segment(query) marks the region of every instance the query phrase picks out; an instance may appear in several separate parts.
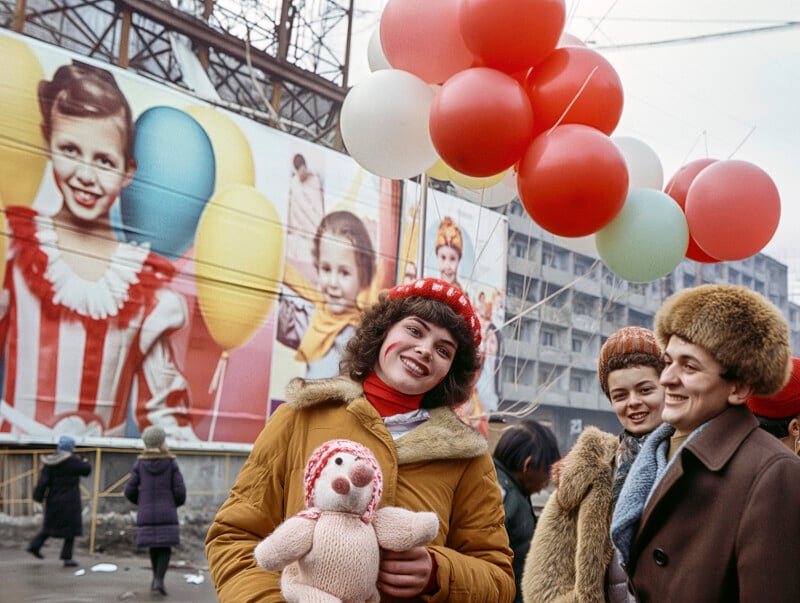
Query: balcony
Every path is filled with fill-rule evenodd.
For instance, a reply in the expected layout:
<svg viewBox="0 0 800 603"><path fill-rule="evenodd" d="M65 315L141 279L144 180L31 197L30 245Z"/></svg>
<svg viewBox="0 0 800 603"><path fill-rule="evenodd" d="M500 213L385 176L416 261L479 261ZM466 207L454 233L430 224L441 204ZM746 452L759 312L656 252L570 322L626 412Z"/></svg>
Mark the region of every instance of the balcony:
<svg viewBox="0 0 800 603"><path fill-rule="evenodd" d="M599 404L599 398L597 393L581 392L570 392L569 397L569 405L572 407L596 410L602 408Z"/></svg>
<svg viewBox="0 0 800 603"><path fill-rule="evenodd" d="M573 327L586 333L596 333L599 329L599 322L597 319L590 316L578 314L572 314L572 325Z"/></svg>

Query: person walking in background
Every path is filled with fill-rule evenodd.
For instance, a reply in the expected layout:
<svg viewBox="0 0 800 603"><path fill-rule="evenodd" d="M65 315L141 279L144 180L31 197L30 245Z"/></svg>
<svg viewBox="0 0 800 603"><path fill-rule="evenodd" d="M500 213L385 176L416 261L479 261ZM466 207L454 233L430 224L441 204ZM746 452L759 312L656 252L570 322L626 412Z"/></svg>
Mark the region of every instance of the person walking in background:
<svg viewBox="0 0 800 603"><path fill-rule="evenodd" d="M170 453L165 440L166 434L162 427L149 426L142 435L145 449L135 462L124 491L125 497L138 507L136 539L138 548L149 548L153 578L150 590L167 596L164 581L171 557L171 547L176 546L180 543L180 532L177 507L183 505L186 499L186 490L183 478L174 455Z"/></svg>
<svg viewBox="0 0 800 603"><path fill-rule="evenodd" d="M758 293L744 287L713 284L681 290L665 300L655 318L655 331L666 361L660 380L666 391L661 425L647 438L629 471L613 514L611 535L629 579L629 588L638 601L702 601L796 603L800 598L800 514L794 502L800 499L800 459L759 426L745 402L753 395L769 396L783 389L791 370L788 324L778 309Z"/></svg>
<svg viewBox="0 0 800 603"><path fill-rule="evenodd" d="M625 327L612 334L602 346L598 361L598 378L601 389L608 398L624 431L617 437L594 428L585 430L565 459L554 470L555 491L545 506L525 565L523 588L526 603L542 603L568 595L583 602L622 603L633 600L627 589L627 579L617 560L613 559L610 535L611 515L631 466L646 439L661 423L661 414L664 404L664 387L658 382L664 366L662 352L652 331L639 327Z"/></svg>
<svg viewBox="0 0 800 603"><path fill-rule="evenodd" d="M91 474L91 466L87 460L74 456L75 441L72 437L64 435L59 438L55 454L42 457L43 466L33 493L34 501L44 504L44 526L30 542L26 550L36 558L43 559L41 549L48 537L64 538L60 556L65 567L77 567L78 563L73 558L74 538L82 535L82 508L80 488L80 477Z"/></svg>
<svg viewBox="0 0 800 603"><path fill-rule="evenodd" d="M524 564L536 526L536 519L530 497L548 486L551 467L560 457L556 438L552 431L533 419L523 419L518 423L508 426L502 433L493 452L493 459L502 494L505 513L505 525L511 547L514 552L513 566L516 584L516 593L515 602L522 602L522 594L520 585Z"/></svg>
<svg viewBox="0 0 800 603"><path fill-rule="evenodd" d="M752 397L748 399L747 405L758 420L761 428L781 440L794 453L800 455L800 358L794 357L792 361L793 370L788 382L780 392L770 397Z"/></svg>

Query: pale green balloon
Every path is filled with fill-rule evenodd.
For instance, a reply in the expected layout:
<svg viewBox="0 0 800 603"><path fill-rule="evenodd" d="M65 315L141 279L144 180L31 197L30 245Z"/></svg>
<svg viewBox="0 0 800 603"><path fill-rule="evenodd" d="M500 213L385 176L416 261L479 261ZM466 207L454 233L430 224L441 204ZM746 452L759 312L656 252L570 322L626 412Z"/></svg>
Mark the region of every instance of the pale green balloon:
<svg viewBox="0 0 800 603"><path fill-rule="evenodd" d="M684 213L678 204L668 195L658 190L646 188L631 188L628 192L623 208L608 225L596 233L595 241L599 257L614 274L630 282L650 282L668 274L677 267L684 257L688 246L689 232Z"/></svg>

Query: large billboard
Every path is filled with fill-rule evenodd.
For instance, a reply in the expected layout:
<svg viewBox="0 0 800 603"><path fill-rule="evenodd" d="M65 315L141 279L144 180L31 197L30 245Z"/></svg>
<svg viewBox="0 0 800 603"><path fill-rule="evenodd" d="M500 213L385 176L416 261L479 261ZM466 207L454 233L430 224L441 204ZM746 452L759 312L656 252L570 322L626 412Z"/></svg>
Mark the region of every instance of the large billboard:
<svg viewBox="0 0 800 603"><path fill-rule="evenodd" d="M81 443L124 444L149 424L164 425L173 442L252 443L280 398L286 381L293 376L323 376L337 366L330 353L317 356L319 350L340 349L339 331L350 327L358 307L395 282L400 193L399 184L365 172L349 157L296 138L129 73L4 31L0 41L4 77L0 123L0 192L7 224L2 242L3 289L0 298L0 338L3 353L0 440L49 442L64 432L77 436Z"/></svg>

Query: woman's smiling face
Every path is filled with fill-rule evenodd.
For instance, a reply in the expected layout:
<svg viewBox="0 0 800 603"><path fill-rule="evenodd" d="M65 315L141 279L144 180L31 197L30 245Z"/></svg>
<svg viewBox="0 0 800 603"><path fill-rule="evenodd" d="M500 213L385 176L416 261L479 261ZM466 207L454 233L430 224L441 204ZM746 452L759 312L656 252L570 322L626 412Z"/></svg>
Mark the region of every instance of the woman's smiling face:
<svg viewBox="0 0 800 603"><path fill-rule="evenodd" d="M447 329L414 316L406 316L388 330L381 347L375 370L378 376L388 385L400 392L409 395L419 395L430 391L444 379L452 365L457 348L456 341Z"/></svg>
<svg viewBox="0 0 800 603"><path fill-rule="evenodd" d="M608 374L609 397L613 408L622 426L633 435L640 436L651 432L662 422L661 415L664 404L664 388L659 382L659 374L652 366L634 366L613 371Z"/></svg>

